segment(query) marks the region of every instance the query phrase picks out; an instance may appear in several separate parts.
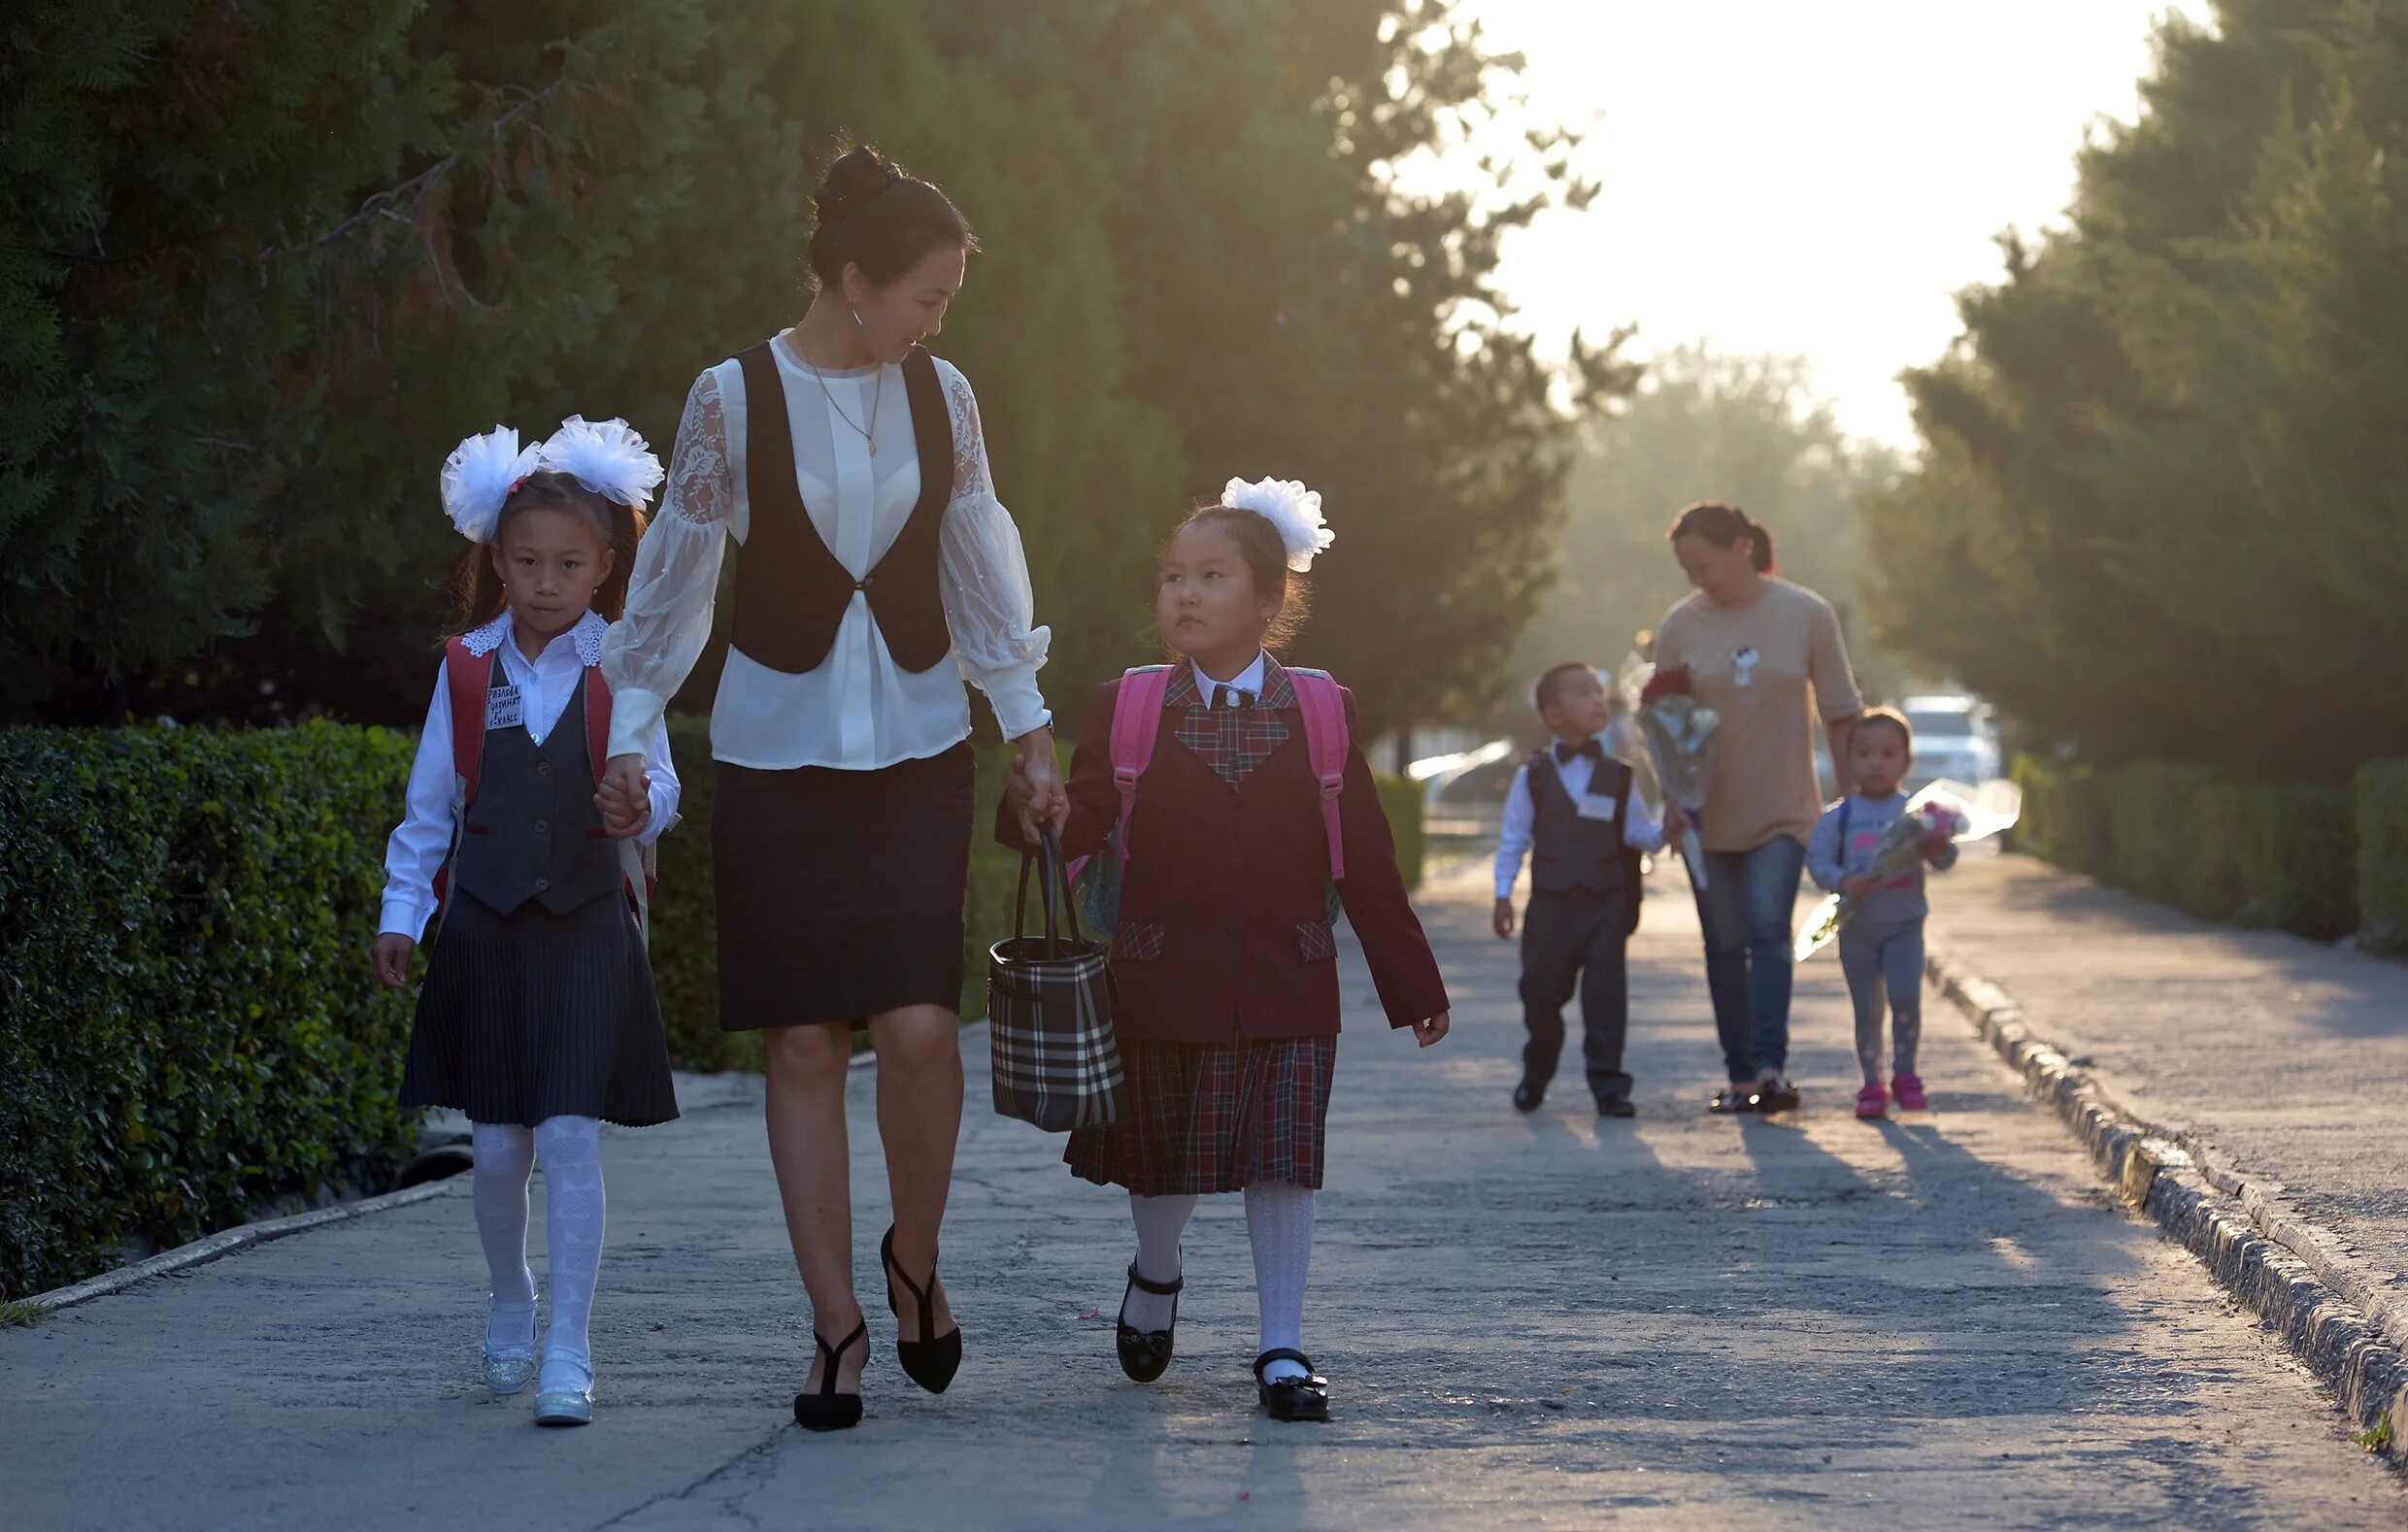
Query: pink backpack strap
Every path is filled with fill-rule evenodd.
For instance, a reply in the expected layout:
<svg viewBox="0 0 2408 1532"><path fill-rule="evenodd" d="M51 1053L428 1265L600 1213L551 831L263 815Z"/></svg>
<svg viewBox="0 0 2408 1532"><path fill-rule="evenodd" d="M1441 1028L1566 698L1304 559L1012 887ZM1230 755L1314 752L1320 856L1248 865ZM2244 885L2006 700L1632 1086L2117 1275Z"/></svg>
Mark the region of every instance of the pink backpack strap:
<svg viewBox="0 0 2408 1532"><path fill-rule="evenodd" d="M1321 788L1323 819L1332 880L1346 878L1340 800L1352 746L1342 690L1331 675L1320 670L1290 668L1287 671L1295 688L1304 722L1310 763Z"/></svg>
<svg viewBox="0 0 2408 1532"><path fill-rule="evenodd" d="M1171 667L1158 665L1127 669L1116 702L1110 741L1115 783L1120 799L1117 834L1120 860L1124 866L1129 854L1129 826L1133 813L1138 780L1149 767L1161 727L1161 715L1171 676Z"/></svg>

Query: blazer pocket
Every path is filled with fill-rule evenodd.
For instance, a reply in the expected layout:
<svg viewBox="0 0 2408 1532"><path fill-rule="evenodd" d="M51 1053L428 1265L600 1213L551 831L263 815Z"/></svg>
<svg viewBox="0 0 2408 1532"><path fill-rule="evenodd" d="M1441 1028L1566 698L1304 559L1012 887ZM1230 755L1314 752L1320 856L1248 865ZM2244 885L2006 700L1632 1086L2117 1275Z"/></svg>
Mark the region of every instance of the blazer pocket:
<svg viewBox="0 0 2408 1532"><path fill-rule="evenodd" d="M1296 930L1300 953L1304 961L1309 963L1335 958L1337 948L1333 926L1328 921L1307 921L1297 923Z"/></svg>
<svg viewBox="0 0 2408 1532"><path fill-rule="evenodd" d="M1166 933L1164 926L1159 923L1120 921L1117 927L1112 954L1125 961L1147 963L1158 961L1162 953Z"/></svg>

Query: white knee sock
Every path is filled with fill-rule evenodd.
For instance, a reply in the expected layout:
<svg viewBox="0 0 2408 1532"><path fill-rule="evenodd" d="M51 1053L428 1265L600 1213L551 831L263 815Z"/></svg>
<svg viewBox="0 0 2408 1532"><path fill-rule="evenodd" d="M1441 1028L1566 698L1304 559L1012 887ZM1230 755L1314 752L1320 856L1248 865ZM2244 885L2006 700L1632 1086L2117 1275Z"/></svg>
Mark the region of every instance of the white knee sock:
<svg viewBox="0 0 2408 1532"><path fill-rule="evenodd" d="M1316 1192L1292 1182L1252 1183L1245 1188L1246 1210L1257 1282L1260 1324L1258 1352L1282 1349L1302 1349L1301 1320L1315 1225ZM1306 1367L1286 1360L1271 1363L1264 1375L1267 1382L1309 1376Z"/></svg>
<svg viewBox="0 0 2408 1532"><path fill-rule="evenodd" d="M551 1308L538 1384L540 1390L574 1389L591 1385L588 1322L602 1250L605 1217L604 1186L599 1159L599 1120L593 1117L559 1116L539 1124L533 1132L546 1177Z"/></svg>
<svg viewBox="0 0 2408 1532"><path fill-rule="evenodd" d="M528 1183L534 1158L534 1138L531 1130L515 1124L474 1123L473 1130L472 1198L482 1246L488 1264L491 1295L485 1345L489 1348L534 1346L537 1299L524 1254L528 1220Z"/></svg>
<svg viewBox="0 0 2408 1532"><path fill-rule="evenodd" d="M1138 1273L1152 1282L1169 1282L1178 1280L1184 1271L1180 1240L1198 1200L1194 1195L1144 1197L1131 1193L1130 1206L1139 1245L1134 1264ZM1175 1295L1158 1295L1132 1287L1122 1312L1122 1319L1141 1331L1157 1331L1170 1327L1177 1300Z"/></svg>

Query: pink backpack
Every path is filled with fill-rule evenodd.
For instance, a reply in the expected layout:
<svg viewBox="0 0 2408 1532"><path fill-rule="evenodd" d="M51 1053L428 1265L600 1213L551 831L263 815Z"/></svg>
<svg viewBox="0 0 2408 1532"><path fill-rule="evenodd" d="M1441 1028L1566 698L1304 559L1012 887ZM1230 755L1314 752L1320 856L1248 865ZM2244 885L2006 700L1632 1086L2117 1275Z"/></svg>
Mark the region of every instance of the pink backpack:
<svg viewBox="0 0 2408 1532"><path fill-rule="evenodd" d="M1303 717L1310 765L1321 788L1322 815L1332 880L1346 877L1339 801L1352 746L1341 688L1326 671L1288 667ZM1125 671L1118 697L1110 741L1111 755L1120 805L1116 832L1119 864L1124 867L1130 853L1129 831L1139 780L1149 766L1160 729L1161 716L1173 667L1154 664ZM1089 858L1071 869L1075 882Z"/></svg>

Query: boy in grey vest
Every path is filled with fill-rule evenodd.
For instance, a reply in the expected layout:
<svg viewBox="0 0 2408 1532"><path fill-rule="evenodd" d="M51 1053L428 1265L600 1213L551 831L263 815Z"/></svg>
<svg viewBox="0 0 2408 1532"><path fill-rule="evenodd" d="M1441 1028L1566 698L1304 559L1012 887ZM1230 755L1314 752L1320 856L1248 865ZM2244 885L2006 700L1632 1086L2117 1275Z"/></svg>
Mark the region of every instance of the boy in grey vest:
<svg viewBox="0 0 2408 1532"><path fill-rule="evenodd" d="M1583 662L1553 666L1536 683L1533 701L1554 739L1519 771L1509 793L1494 869L1496 895L1493 927L1499 939L1512 939L1517 928L1513 895L1525 853L1531 857L1532 888L1522 929L1522 995L1529 1037L1513 1105L1524 1112L1537 1110L1556 1070L1564 1038L1563 1008L1579 990L1585 1022L1584 1056L1587 1079L1600 1116L1630 1117L1632 1078L1622 1069L1628 1015L1625 943L1636 922L1639 897L1638 855L1661 849L1664 837L1656 816L1635 791L1630 765L1606 753L1600 740L1612 717L1608 689L1595 670Z"/></svg>

